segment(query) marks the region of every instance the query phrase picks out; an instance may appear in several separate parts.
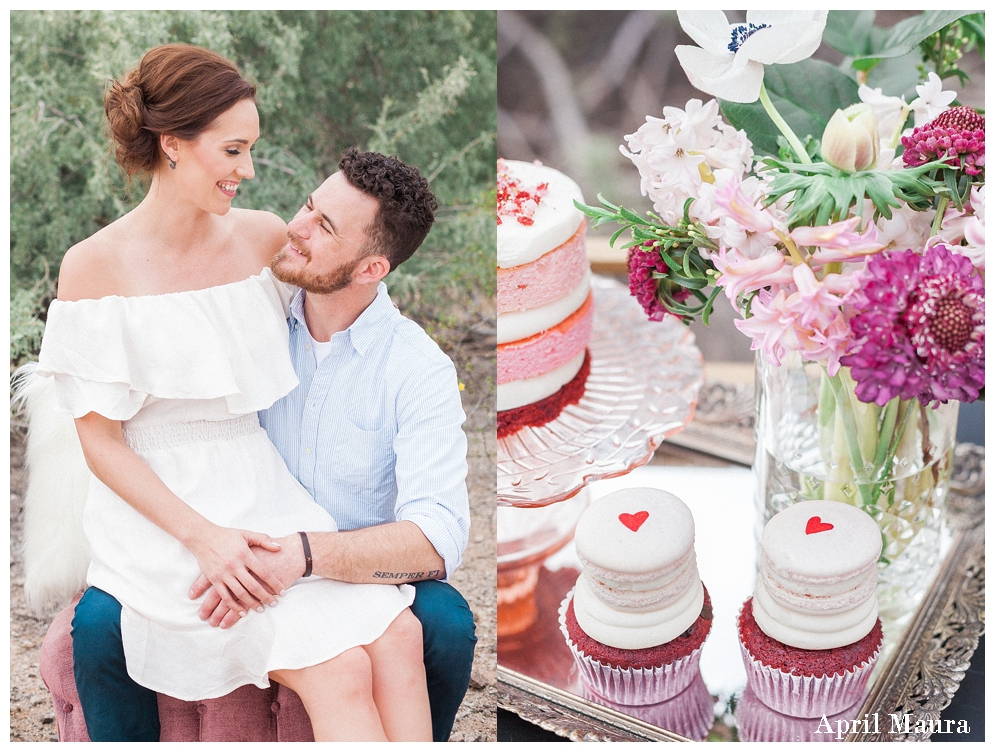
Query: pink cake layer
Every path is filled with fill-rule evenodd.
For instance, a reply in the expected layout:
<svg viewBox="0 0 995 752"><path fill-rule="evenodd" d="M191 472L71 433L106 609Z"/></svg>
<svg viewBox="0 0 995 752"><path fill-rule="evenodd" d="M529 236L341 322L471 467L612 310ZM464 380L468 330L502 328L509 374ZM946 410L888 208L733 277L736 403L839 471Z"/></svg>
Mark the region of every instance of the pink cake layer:
<svg viewBox="0 0 995 752"><path fill-rule="evenodd" d="M589 294L583 305L560 324L531 337L497 346L497 368L498 384L537 376L565 364L585 350L590 340L593 323L593 296Z"/></svg>
<svg viewBox="0 0 995 752"><path fill-rule="evenodd" d="M574 235L564 243L532 262L505 269L497 268L497 314L509 312L530 310L547 304L564 297L580 284L588 267L585 244L586 222L582 221Z"/></svg>

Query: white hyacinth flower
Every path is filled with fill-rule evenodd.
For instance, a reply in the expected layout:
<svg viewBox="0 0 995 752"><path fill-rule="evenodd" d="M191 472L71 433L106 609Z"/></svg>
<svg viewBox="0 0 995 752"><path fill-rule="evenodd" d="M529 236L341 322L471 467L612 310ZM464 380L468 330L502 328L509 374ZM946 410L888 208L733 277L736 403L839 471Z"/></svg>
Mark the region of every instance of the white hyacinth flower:
<svg viewBox="0 0 995 752"><path fill-rule="evenodd" d="M698 89L714 96L734 102L751 103L760 97L765 65L794 63L809 57L818 49L825 28L828 11L747 11L746 23L730 24L722 11L678 11L678 18L683 29L700 47L677 45L676 54L691 83Z"/></svg>
<svg viewBox="0 0 995 752"><path fill-rule="evenodd" d="M886 166L893 157L900 133L899 130L904 124L909 112L909 108L902 97L884 95L881 88L871 88L864 84L859 87L858 94L860 100L871 107L877 120L878 132L880 138L878 166Z"/></svg>
<svg viewBox="0 0 995 752"><path fill-rule="evenodd" d="M930 72L926 82L916 87L916 92L920 96L909 105L915 114L914 118L915 126L919 127L929 122L948 109L951 103L956 97L956 91L944 91L942 87L942 81L935 72Z"/></svg>

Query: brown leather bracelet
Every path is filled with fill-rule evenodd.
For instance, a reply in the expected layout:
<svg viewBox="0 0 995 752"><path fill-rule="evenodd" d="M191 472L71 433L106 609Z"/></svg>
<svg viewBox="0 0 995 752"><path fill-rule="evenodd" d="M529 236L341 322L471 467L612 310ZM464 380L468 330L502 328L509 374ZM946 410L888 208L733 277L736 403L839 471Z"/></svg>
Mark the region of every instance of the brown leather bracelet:
<svg viewBox="0 0 995 752"><path fill-rule="evenodd" d="M298 531L302 541L306 567L303 576L304 578L311 576L312 572L312 556L308 538L306 533L302 531Z"/></svg>

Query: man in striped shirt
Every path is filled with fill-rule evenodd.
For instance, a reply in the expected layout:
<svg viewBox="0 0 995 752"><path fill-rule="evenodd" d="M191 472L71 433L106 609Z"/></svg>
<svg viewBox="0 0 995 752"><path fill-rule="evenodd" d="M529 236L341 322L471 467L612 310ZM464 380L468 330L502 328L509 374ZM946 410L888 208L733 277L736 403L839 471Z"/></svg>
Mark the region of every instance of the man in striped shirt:
<svg viewBox="0 0 995 752"><path fill-rule="evenodd" d="M417 324L403 317L392 304L382 278L413 254L433 224L436 201L419 172L392 157L349 149L340 159L339 170L314 191L288 226L288 242L270 264L278 278L301 288L292 300L288 319L291 357L300 385L260 415L260 421L297 479L335 519L340 532L303 532L279 540L279 552L252 549L257 559L286 586L310 574L353 583L412 583L417 591L412 610L422 623L425 663L435 741L446 741L469 682L475 637L472 613L463 597L444 580L457 568L468 541L469 509L466 487L466 437L461 428L464 418L454 364ZM76 650L76 672L102 672L105 684L118 683L120 711L135 720L134 693L150 693L146 723L156 725L149 738L159 738L155 695L124 678L108 677L102 649ZM229 609L203 576L191 587L191 599L206 594L200 616L221 629L231 627L241 617ZM82 653L92 668L78 665Z"/></svg>

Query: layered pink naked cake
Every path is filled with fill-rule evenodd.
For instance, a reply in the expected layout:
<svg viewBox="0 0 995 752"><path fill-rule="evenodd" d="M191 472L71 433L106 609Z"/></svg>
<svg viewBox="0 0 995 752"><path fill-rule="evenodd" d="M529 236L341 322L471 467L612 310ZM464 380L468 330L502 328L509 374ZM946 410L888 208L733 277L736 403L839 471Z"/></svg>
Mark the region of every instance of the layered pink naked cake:
<svg viewBox="0 0 995 752"><path fill-rule="evenodd" d="M582 395L590 366L587 350L593 323L590 269L586 254L584 216L572 203L584 200L578 185L561 173L537 163L498 160L497 263L498 292L497 297L497 399L499 439L527 426L540 426L554 419L566 405L577 402Z"/></svg>

